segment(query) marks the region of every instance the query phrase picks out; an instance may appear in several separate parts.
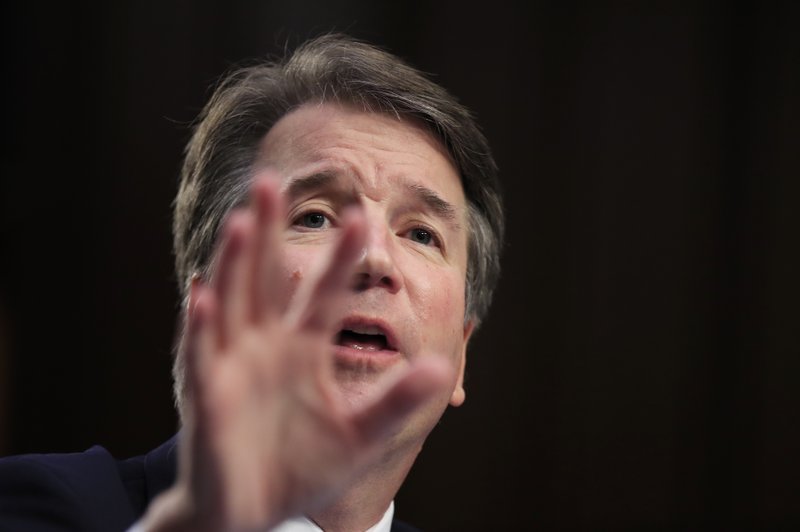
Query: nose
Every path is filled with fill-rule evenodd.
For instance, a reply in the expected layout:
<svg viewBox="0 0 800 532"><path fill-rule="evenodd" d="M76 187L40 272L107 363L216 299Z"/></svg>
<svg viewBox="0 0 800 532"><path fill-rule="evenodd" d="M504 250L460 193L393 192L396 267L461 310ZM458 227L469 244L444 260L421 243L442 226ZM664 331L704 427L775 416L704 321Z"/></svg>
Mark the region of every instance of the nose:
<svg viewBox="0 0 800 532"><path fill-rule="evenodd" d="M391 231L384 224L376 223L368 223L367 236L361 258L356 268L355 281L356 290L365 290L376 287L385 289L394 294L401 289L403 284L402 278L395 261L395 250Z"/></svg>

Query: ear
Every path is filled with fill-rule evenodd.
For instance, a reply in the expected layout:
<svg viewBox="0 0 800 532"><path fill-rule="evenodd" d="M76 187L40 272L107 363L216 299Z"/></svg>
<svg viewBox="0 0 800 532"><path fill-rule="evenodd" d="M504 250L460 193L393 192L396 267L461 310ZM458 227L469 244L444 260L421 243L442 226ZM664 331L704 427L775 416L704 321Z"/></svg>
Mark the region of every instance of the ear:
<svg viewBox="0 0 800 532"><path fill-rule="evenodd" d="M469 340L474 329L474 321L471 319L464 324L462 350L461 350L456 384L450 399L450 405L456 407L461 406L465 400L464 379L466 359L466 353Z"/></svg>

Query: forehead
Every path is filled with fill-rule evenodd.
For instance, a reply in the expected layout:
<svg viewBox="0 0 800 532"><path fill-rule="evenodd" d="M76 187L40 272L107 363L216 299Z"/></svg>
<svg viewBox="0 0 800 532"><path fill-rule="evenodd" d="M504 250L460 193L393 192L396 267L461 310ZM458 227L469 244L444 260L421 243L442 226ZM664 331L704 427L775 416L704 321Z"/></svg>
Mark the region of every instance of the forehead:
<svg viewBox="0 0 800 532"><path fill-rule="evenodd" d="M333 172L356 180L367 195L379 196L400 184L414 184L433 190L461 208L466 204L460 178L447 152L436 137L425 128L411 121L387 114L368 112L337 104L310 103L302 106L281 118L263 139L259 148L258 167L275 167L287 180L323 172Z"/></svg>

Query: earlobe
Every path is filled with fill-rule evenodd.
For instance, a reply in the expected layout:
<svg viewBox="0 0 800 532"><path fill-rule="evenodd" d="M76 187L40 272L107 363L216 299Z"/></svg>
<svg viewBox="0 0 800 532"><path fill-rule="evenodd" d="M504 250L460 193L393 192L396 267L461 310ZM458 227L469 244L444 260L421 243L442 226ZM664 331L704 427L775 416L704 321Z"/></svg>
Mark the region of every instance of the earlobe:
<svg viewBox="0 0 800 532"><path fill-rule="evenodd" d="M465 391L463 387L463 379L459 379L459 384L458 382L451 396L449 403L451 406L456 407L460 406L464 403L465 399Z"/></svg>
<svg viewBox="0 0 800 532"><path fill-rule="evenodd" d="M461 406L465 400L464 377L465 373L466 357L466 353L469 340L474 328L474 322L470 320L465 323L463 341L458 370L457 378L455 387L451 396L449 404L454 407Z"/></svg>

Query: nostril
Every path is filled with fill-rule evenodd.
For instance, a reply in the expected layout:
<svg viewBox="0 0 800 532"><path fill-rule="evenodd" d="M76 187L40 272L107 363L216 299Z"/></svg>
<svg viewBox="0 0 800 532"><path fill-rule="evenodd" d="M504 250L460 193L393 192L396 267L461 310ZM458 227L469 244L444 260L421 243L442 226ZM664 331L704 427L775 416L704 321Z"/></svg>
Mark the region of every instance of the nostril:
<svg viewBox="0 0 800 532"><path fill-rule="evenodd" d="M355 275L354 288L356 290L366 290L370 285L370 278L369 274L363 273L359 273Z"/></svg>
<svg viewBox="0 0 800 532"><path fill-rule="evenodd" d="M369 288L377 286L393 289L395 286L395 282L391 276L384 276L376 277L366 273L357 273L354 278L353 288L356 290L365 290Z"/></svg>

